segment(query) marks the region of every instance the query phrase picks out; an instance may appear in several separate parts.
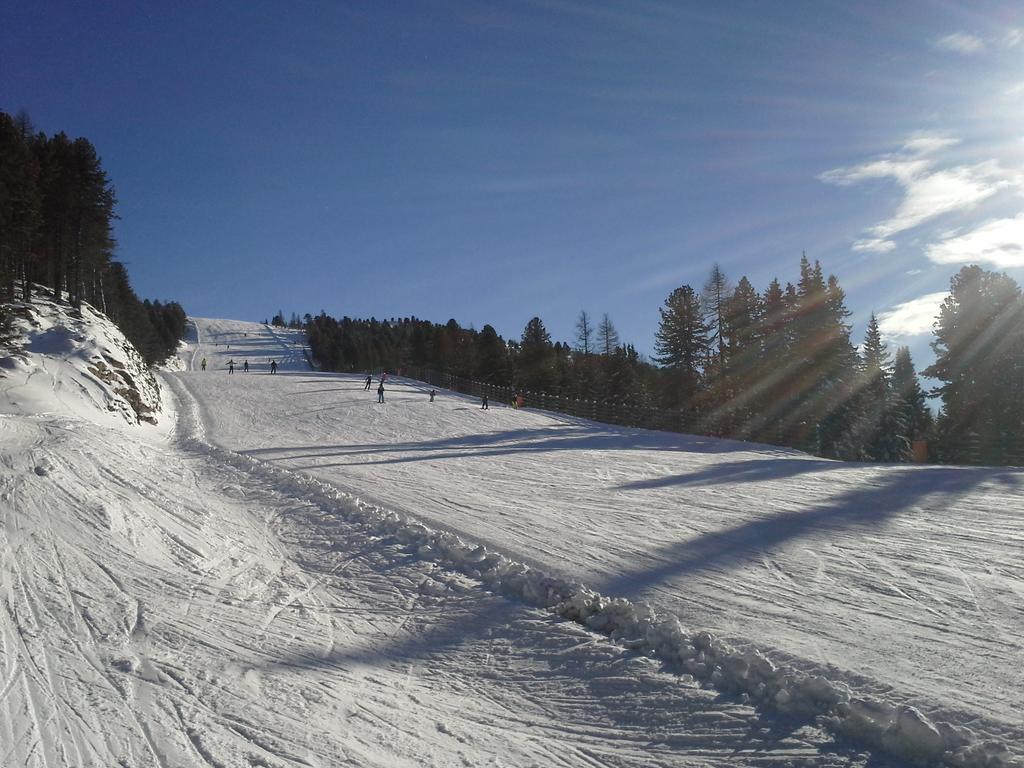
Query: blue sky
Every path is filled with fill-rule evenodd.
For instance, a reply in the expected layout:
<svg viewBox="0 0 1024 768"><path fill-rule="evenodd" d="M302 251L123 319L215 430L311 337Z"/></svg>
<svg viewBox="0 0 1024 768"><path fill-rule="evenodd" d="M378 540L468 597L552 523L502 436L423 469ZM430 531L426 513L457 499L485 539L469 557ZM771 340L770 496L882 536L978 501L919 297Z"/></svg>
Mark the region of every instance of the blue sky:
<svg viewBox="0 0 1024 768"><path fill-rule="evenodd" d="M920 364L926 355L929 320L952 274L968 261L1004 270L1024 283L1024 15L1018 2L741 2L282 2L249 1L234 3L4 3L0 8L0 110L27 110L41 130L86 136L96 145L119 193L118 249L141 296L179 300L191 314L259 320L277 311L448 319L517 337L530 317L540 315L556 339L571 340L578 311L610 315L624 340L649 353L664 297L684 282L699 287L716 260L733 281L746 274L759 290L773 277L794 281L801 251L841 278L859 342L869 312L885 313L892 340L911 343Z"/></svg>

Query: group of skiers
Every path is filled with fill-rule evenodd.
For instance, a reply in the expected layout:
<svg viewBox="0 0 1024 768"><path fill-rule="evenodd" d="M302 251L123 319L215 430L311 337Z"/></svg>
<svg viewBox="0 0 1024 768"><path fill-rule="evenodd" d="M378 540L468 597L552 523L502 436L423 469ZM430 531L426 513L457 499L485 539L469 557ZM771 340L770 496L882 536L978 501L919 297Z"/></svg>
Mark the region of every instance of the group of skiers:
<svg viewBox="0 0 1024 768"><path fill-rule="evenodd" d="M275 359L270 361L270 370L271 374L276 374L278 366ZM235 368L235 363L233 359L228 360L228 373L233 375ZM201 370L204 371L207 369L207 359L204 357L201 361ZM242 368L243 372L249 372L249 364L247 360L244 360Z"/></svg>
<svg viewBox="0 0 1024 768"><path fill-rule="evenodd" d="M384 384L387 378L387 373L382 371L379 381L379 385L377 389L378 399L378 403L384 403L384 391L385 393ZM364 391L370 391L372 380L372 374L367 374L365 381Z"/></svg>
<svg viewBox="0 0 1024 768"><path fill-rule="evenodd" d="M385 391L384 385L388 376L387 372L381 372L377 389L378 399L378 403L385 403L384 395ZM525 401L524 397L521 393L517 392L513 397L510 404L513 408L518 409L523 407ZM489 410L489 397L485 392L481 399L481 410ZM372 374L367 373L364 383L364 391L369 391L372 384ZM435 389L429 390L429 402L434 403L437 393Z"/></svg>
<svg viewBox="0 0 1024 768"><path fill-rule="evenodd" d="M387 372L381 372L377 389L378 403L385 403L385 389L384 385L388 376ZM516 393L511 402L511 406L517 409L523 407L524 399L522 393ZM489 410L489 401L488 394L483 394L481 401L481 410ZM367 374L364 384L364 391L370 391L372 383L372 374ZM275 359L270 361L270 374L276 374L278 366ZM228 373L233 375L235 367L235 361L231 358L228 362ZM437 394L435 389L431 389L429 393L429 401L433 403ZM204 372L207 368L207 360L204 356L201 362L201 368ZM243 372L249 372L249 364L246 359L243 363Z"/></svg>

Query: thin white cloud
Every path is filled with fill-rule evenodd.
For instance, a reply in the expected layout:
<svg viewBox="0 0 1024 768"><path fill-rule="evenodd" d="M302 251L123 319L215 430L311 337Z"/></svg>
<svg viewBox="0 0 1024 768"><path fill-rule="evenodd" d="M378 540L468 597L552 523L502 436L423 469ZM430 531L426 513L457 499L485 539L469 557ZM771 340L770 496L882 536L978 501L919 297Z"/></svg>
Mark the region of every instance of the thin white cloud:
<svg viewBox="0 0 1024 768"><path fill-rule="evenodd" d="M958 138L943 135L923 134L917 134L909 139L904 143L903 148L906 152L917 155L922 155L931 154L955 145L961 142Z"/></svg>
<svg viewBox="0 0 1024 768"><path fill-rule="evenodd" d="M894 178L904 184L908 184L921 175L935 163L935 159L928 156L959 143L959 139L942 135L916 134L904 142L901 152L887 154L873 160L848 168L837 168L826 171L817 177L822 181L842 186L849 186L868 179Z"/></svg>
<svg viewBox="0 0 1024 768"><path fill-rule="evenodd" d="M942 303L948 295L948 292L938 292L925 295L897 305L890 310L877 314L880 333L887 338L899 338L930 334Z"/></svg>
<svg viewBox="0 0 1024 768"><path fill-rule="evenodd" d="M874 235L881 238L887 238L943 214L958 210L967 210L1014 183L1012 175L1003 170L994 160L971 166L963 166L921 175L904 183L906 190L904 198L891 218L869 230Z"/></svg>
<svg viewBox="0 0 1024 768"><path fill-rule="evenodd" d="M1018 173L1007 171L994 160L975 164L935 170L941 151L957 144L958 140L949 136L920 134L907 139L899 152L888 154L852 167L831 169L819 175L821 181L842 186L847 186L875 179L893 179L904 189L904 195L891 217L869 228L852 246L853 250L886 253L894 249L893 236L916 227L943 214L970 209L1006 188L1024 186L1024 178Z"/></svg>
<svg viewBox="0 0 1024 768"><path fill-rule="evenodd" d="M992 34L981 36L961 31L956 32L933 40L933 45L938 49L964 55L972 55L989 52L999 48L1014 49L1024 41L1024 28L1013 27L1000 34Z"/></svg>
<svg viewBox="0 0 1024 768"><path fill-rule="evenodd" d="M1024 82L1019 82L1004 90L1004 95L1013 98L1024 95Z"/></svg>
<svg viewBox="0 0 1024 768"><path fill-rule="evenodd" d="M928 247L926 254L931 261L940 264L987 263L999 268L1011 268L1024 267L1024 212L1013 218L994 219L984 223L975 229L962 235L950 236Z"/></svg>
<svg viewBox="0 0 1024 768"><path fill-rule="evenodd" d="M896 245L893 241L880 238L866 238L855 241L852 245L853 251L864 251L882 253L886 253L895 249Z"/></svg>
<svg viewBox="0 0 1024 768"><path fill-rule="evenodd" d="M818 178L822 181L842 186L849 186L865 180L893 177L902 183L908 184L931 165L932 161L924 159L915 159L895 157L886 157L849 168L839 168L830 170L820 174Z"/></svg>
<svg viewBox="0 0 1024 768"><path fill-rule="evenodd" d="M985 42L977 36L962 32L956 32L940 38L935 41L936 47L945 50L967 55L978 53L985 49Z"/></svg>

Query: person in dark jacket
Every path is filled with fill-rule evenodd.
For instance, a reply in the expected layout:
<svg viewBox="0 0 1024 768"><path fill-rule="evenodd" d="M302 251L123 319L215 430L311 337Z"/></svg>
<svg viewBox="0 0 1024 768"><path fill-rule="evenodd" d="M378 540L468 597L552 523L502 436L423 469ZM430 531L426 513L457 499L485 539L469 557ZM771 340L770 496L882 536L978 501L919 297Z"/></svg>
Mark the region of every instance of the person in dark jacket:
<svg viewBox="0 0 1024 768"><path fill-rule="evenodd" d="M368 374L366 377L364 391L369 391L371 386L372 378L372 376Z"/></svg>
<svg viewBox="0 0 1024 768"><path fill-rule="evenodd" d="M384 384L382 380L377 388L378 398L378 403L385 403L384 396Z"/></svg>
<svg viewBox="0 0 1024 768"><path fill-rule="evenodd" d="M489 409L489 403L487 394L482 395L482 402L481 409Z"/></svg>

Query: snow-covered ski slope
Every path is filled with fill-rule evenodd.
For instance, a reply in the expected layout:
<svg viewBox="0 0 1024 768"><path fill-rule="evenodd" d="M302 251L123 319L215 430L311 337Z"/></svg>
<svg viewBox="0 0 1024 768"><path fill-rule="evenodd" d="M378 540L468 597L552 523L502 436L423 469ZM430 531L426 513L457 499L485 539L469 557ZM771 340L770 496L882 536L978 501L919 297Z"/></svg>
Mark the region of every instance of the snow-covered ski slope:
<svg viewBox="0 0 1024 768"><path fill-rule="evenodd" d="M179 356L187 369L200 372L202 360L207 359L207 371L219 370L228 371L230 362L234 362L236 369L241 373L244 363L248 362L252 373L269 372L272 361L277 363L279 371L310 371L310 354L303 331L260 324L231 321L193 319L186 328L186 343Z"/></svg>
<svg viewBox="0 0 1024 768"><path fill-rule="evenodd" d="M60 306L44 303L22 323L23 352L0 360L0 762L3 768L182 766L518 766L863 765L866 758L813 725L781 728L746 704L664 670L659 663L525 601L507 599L485 588L472 567L447 567L426 551L427 539L387 512L355 503L324 484L206 444L200 415L210 407L188 395L189 373L165 378L163 407L141 424L120 406L125 380L89 370L124 370L132 380L145 378L114 326L87 309L79 319ZM448 541L448 565L480 564L475 548ZM282 335L266 345L267 359L286 360L299 341ZM211 364L204 375L232 385L227 372ZM254 354L249 385L260 386Z"/></svg>
<svg viewBox="0 0 1024 768"><path fill-rule="evenodd" d="M48 304L26 325L25 352L0 370L0 766L60 766L869 766L902 765L894 755L940 758L946 765L1005 766L1020 752L1021 541L1015 508L1022 478L1013 471L844 467L773 449L626 430L480 404L442 392L434 404L414 382L389 383L383 407L358 378L309 372L300 336L254 324L200 319L181 355L186 371L164 375L164 407L140 424L119 404L125 378L141 378L116 329L88 311L80 319ZM635 602L645 598L662 611L657 620ZM766 649L775 664L743 649Z"/></svg>
<svg viewBox="0 0 1024 768"><path fill-rule="evenodd" d="M609 596L648 602L660 611L676 615L687 629L707 630L741 647L768 650L773 659L847 685L860 694L915 706L929 716L1020 748L1024 738L1024 472L1018 469L839 464L768 446L605 426L546 413L497 406L483 412L476 401L444 392L431 404L424 385L399 379L389 382L385 405L376 404L376 391L364 392L362 377L321 374L294 368L277 377L180 374L198 402L213 443L275 466L315 477L393 510L405 511L436 528L452 530L516 560L582 583ZM231 351L203 345L203 355L219 360L261 331L253 324L199 320L199 338L231 340Z"/></svg>

